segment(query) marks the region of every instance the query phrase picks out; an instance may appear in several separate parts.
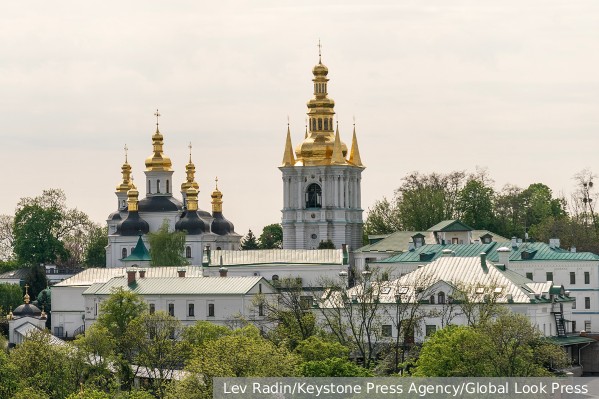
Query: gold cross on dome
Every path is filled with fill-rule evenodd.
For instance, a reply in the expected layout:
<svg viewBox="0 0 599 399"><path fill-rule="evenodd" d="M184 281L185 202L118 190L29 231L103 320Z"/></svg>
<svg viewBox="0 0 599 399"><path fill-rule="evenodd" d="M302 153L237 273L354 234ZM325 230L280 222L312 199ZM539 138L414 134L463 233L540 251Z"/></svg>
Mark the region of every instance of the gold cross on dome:
<svg viewBox="0 0 599 399"><path fill-rule="evenodd" d="M159 123L159 118L161 115L159 112L158 108L154 114L156 117L156 124L158 127Z"/></svg>
<svg viewBox="0 0 599 399"><path fill-rule="evenodd" d="M189 150L189 157L191 163L192 144L190 141L188 146Z"/></svg>
<svg viewBox="0 0 599 399"><path fill-rule="evenodd" d="M126 158L125 161L126 163L128 160L128 149L127 144L125 144L124 149Z"/></svg>
<svg viewBox="0 0 599 399"><path fill-rule="evenodd" d="M216 190L218 190L218 177L216 177L215 180L216 186Z"/></svg>
<svg viewBox="0 0 599 399"><path fill-rule="evenodd" d="M322 47L320 39L319 39L318 43L319 53L319 64L321 61L321 53Z"/></svg>

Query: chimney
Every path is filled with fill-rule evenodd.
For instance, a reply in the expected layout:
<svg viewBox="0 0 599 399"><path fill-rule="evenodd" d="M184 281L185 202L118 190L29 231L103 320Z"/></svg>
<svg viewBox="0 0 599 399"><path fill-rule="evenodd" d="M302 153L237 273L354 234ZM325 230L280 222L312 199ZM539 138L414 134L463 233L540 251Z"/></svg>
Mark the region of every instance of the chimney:
<svg viewBox="0 0 599 399"><path fill-rule="evenodd" d="M140 269L139 271L139 275L140 279L142 278L146 278L145 277L146 270L144 269Z"/></svg>
<svg viewBox="0 0 599 399"><path fill-rule="evenodd" d="M572 253L576 253L576 248L575 246L571 246L570 251Z"/></svg>
<svg viewBox="0 0 599 399"><path fill-rule="evenodd" d="M487 270L487 265L486 261L487 255L485 252L481 252L479 256L480 256L480 260L481 266L483 269L483 270Z"/></svg>
<svg viewBox="0 0 599 399"><path fill-rule="evenodd" d="M408 251L413 251L415 250L415 246L413 242L409 242L408 245Z"/></svg>
<svg viewBox="0 0 599 399"><path fill-rule="evenodd" d="M514 248L518 247L518 242L516 237L512 237L511 240L511 244L512 248Z"/></svg>
<svg viewBox="0 0 599 399"><path fill-rule="evenodd" d="M552 238L549 240L549 244L550 248L559 248L560 246L560 239L558 238Z"/></svg>
<svg viewBox="0 0 599 399"><path fill-rule="evenodd" d="M228 269L225 267L220 267L219 270L220 277L227 277L227 275Z"/></svg>
<svg viewBox="0 0 599 399"><path fill-rule="evenodd" d="M131 285L135 283L136 281L136 270L134 269L128 269L126 270L127 276L128 285Z"/></svg>
<svg viewBox="0 0 599 399"><path fill-rule="evenodd" d="M440 256L447 257L453 257L455 256L455 252L453 250L449 249L443 249L442 251L442 255Z"/></svg>
<svg viewBox="0 0 599 399"><path fill-rule="evenodd" d="M501 264L505 265L506 269L509 265L509 261L511 250L510 248L506 247L501 247L497 249L498 259L498 263Z"/></svg>
<svg viewBox="0 0 599 399"><path fill-rule="evenodd" d="M184 268L180 268L176 271L178 271L178 277L183 278L185 277L186 273L186 269Z"/></svg>

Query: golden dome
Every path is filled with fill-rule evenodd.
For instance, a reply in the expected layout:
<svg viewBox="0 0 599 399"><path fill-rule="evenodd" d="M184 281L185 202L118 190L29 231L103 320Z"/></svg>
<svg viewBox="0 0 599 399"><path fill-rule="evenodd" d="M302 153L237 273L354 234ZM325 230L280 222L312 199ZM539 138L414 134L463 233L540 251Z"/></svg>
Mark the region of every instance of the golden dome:
<svg viewBox="0 0 599 399"><path fill-rule="evenodd" d="M211 195L212 201L212 209L213 213L216 212L222 212L222 198L223 196L221 192L219 191L218 186L218 178L215 179L216 185L215 189Z"/></svg>
<svg viewBox="0 0 599 399"><path fill-rule="evenodd" d="M116 191L122 193L127 193L131 187L132 183L131 182L131 174L132 168L128 163L127 152L128 148L125 144L124 151L125 149L125 161L121 168L122 178L122 182L116 187Z"/></svg>
<svg viewBox="0 0 599 399"><path fill-rule="evenodd" d="M199 191L199 184L195 180L195 174L196 168L192 161L191 156L191 149L192 147L190 142L189 147L190 151L188 164L186 166L186 181L181 184L181 191L186 193L188 189L192 187Z"/></svg>
<svg viewBox="0 0 599 399"><path fill-rule="evenodd" d="M192 186L186 189L186 202L187 210L190 211L197 211L198 209L198 195L199 191L195 188Z"/></svg>
<svg viewBox="0 0 599 399"><path fill-rule="evenodd" d="M323 64L322 64L319 59L319 63L313 67L312 72L315 76L326 76L328 73L328 68Z"/></svg>
<svg viewBox="0 0 599 399"><path fill-rule="evenodd" d="M163 137L159 130L158 118L160 115L157 109L155 115L157 118L156 131L152 137L153 145L153 155L147 158L145 162L146 167L146 171L171 171L172 164L170 158L163 154Z"/></svg>
<svg viewBox="0 0 599 399"><path fill-rule="evenodd" d="M139 193L132 181L131 184L131 188L127 193L128 201L127 199L128 207L128 211L138 211L138 201Z"/></svg>

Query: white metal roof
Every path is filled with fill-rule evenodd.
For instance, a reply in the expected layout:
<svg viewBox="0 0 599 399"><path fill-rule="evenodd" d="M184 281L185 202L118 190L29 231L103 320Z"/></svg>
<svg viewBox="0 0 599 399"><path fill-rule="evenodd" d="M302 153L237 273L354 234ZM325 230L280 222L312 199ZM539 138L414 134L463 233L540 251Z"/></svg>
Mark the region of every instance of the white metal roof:
<svg viewBox="0 0 599 399"><path fill-rule="evenodd" d="M215 250L211 252L211 257L210 266L220 266L222 256L222 265L225 266L251 264L280 263L281 264L343 264L343 249L326 249L316 250L294 249L272 249L270 250L245 250L241 251L233 250Z"/></svg>
<svg viewBox="0 0 599 399"><path fill-rule="evenodd" d="M55 285L56 287L77 286L90 286L95 283L105 283L112 278L120 276L126 276L126 272L127 268L89 268ZM178 277L178 271L181 267L174 266L170 267L153 267L143 268L146 272L146 278L153 278L174 277ZM185 266L186 276L191 277L202 277L202 266Z"/></svg>

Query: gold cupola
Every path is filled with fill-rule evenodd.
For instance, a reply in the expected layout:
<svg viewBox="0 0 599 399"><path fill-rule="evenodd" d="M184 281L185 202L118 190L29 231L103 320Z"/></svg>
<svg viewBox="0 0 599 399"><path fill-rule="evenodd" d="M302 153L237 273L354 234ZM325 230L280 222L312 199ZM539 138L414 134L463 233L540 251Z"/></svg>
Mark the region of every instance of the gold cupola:
<svg viewBox="0 0 599 399"><path fill-rule="evenodd" d="M155 115L157 119L156 124L156 131L152 137L153 145L153 155L147 158L145 162L146 167L146 171L171 171L172 164L170 158L163 154L163 137L159 130L159 125L158 118L161 116L157 109Z"/></svg>
<svg viewBox="0 0 599 399"><path fill-rule="evenodd" d="M194 187L192 186L186 189L186 201L187 211L194 212L192 211L196 211L199 209L198 204L198 195L199 191Z"/></svg>
<svg viewBox="0 0 599 399"><path fill-rule="evenodd" d="M193 187L197 192L199 189L199 184L195 180L195 174L196 168L192 161L191 153L192 146L190 142L189 146L189 161L186 167L186 181L181 184L181 192L186 194L188 189Z"/></svg>
<svg viewBox="0 0 599 399"><path fill-rule="evenodd" d="M217 212L221 212L222 214L222 206L223 200L222 202L223 195L220 190L219 192L218 185L218 178L216 178L215 181L215 189L211 195L212 201L212 211L213 213Z"/></svg>
<svg viewBox="0 0 599 399"><path fill-rule="evenodd" d="M312 70L314 77L312 80L314 89L314 97L308 101L307 105L308 109L308 132L305 139L296 149L297 165L313 166L320 165L330 165L332 161L332 157L335 144L335 133L333 123L334 113L334 100L328 97L328 68L322 63L320 49L319 51L319 62ZM343 157L345 158L347 154L347 146L342 142L340 142Z"/></svg>
<svg viewBox="0 0 599 399"><path fill-rule="evenodd" d="M132 179L131 183L131 187L130 189L127 193L128 200L127 201L128 207L128 211L131 212L137 212L139 208L138 207L138 201L139 193Z"/></svg>
<svg viewBox="0 0 599 399"><path fill-rule="evenodd" d="M131 187L132 184L131 179L131 173L132 169L128 161L128 155L127 153L128 149L126 144L124 148L125 152L125 161L121 168L122 177L122 181L116 188L117 193L127 193Z"/></svg>

